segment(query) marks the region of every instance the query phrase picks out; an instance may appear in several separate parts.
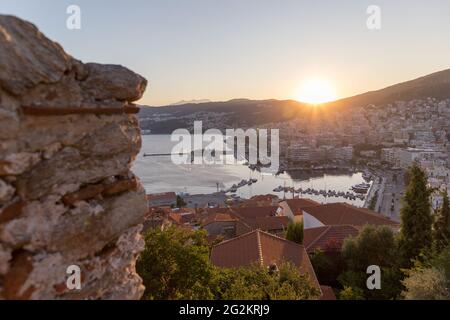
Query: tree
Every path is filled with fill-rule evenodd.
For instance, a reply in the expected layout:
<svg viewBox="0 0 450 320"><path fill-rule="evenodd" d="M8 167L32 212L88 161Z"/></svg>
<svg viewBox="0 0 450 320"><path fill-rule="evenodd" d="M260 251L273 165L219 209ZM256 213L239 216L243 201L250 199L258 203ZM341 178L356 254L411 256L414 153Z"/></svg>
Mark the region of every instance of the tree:
<svg viewBox="0 0 450 320"><path fill-rule="evenodd" d="M366 225L363 229L356 237L351 237L344 240L342 251L342 255L348 269L356 271L362 271L365 273L368 266L371 265L375 265L387 267L393 267L396 263L397 249L393 232L388 226L378 226Z"/></svg>
<svg viewBox="0 0 450 320"><path fill-rule="evenodd" d="M339 300L364 300L364 294L362 290L358 288L354 288L346 286L344 289L339 292L338 296Z"/></svg>
<svg viewBox="0 0 450 320"><path fill-rule="evenodd" d="M204 231L192 231L175 226L172 226L165 230L155 229L150 229L145 238L145 249L141 254L137 262L136 270L143 280L145 288L144 299L156 299L160 300L177 299L213 299L213 294L209 286L210 281L214 275L214 271L209 261L209 249L206 239L206 235Z"/></svg>
<svg viewBox="0 0 450 320"><path fill-rule="evenodd" d="M290 222L287 228L286 235L286 239L295 242L299 244L302 244L304 235L303 222Z"/></svg>
<svg viewBox="0 0 450 320"><path fill-rule="evenodd" d="M415 269L409 272L409 275L403 282L405 289L402 294L406 300L450 300L450 292L447 287L447 280L443 271L432 267L428 268L422 269Z"/></svg>
<svg viewBox="0 0 450 320"><path fill-rule="evenodd" d="M427 188L427 179L424 172L416 162L408 169L408 177L409 183L403 199L403 206L400 213L401 221L401 229L399 237L399 248L403 260L401 264L405 267L410 267L413 259L417 258L419 254L430 247L432 240L431 230L432 224L431 208L429 198L430 192Z"/></svg>
<svg viewBox="0 0 450 320"><path fill-rule="evenodd" d="M308 276L301 274L296 266L290 263L283 263L276 272L269 272L268 268L256 264L249 267L243 267L236 269L221 269L217 286L218 290L217 298L228 300L300 300L315 299L319 298L319 289L313 286Z"/></svg>
<svg viewBox="0 0 450 320"><path fill-rule="evenodd" d="M145 288L143 299L171 300L176 299L194 300L201 299L293 299L315 299L319 297L319 291L312 283L307 275L301 274L297 267L288 263L282 264L278 267L269 268L258 265L233 269L219 268L212 265L209 259L209 248L204 231L194 231L173 225L165 230L151 228L145 236L145 249L137 260L136 270L143 280Z"/></svg>
<svg viewBox="0 0 450 320"><path fill-rule="evenodd" d="M179 208L186 207L187 204L186 203L182 197L178 195L177 194L176 201L176 207Z"/></svg>
<svg viewBox="0 0 450 320"><path fill-rule="evenodd" d="M442 192L443 202L441 208L437 211L433 227L433 238L434 248L438 251L440 251L447 246L450 245L450 208L447 190Z"/></svg>
<svg viewBox="0 0 450 320"><path fill-rule="evenodd" d="M311 255L310 253L310 258L313 268L316 273L318 279L321 284L328 285L334 287L339 286L339 283L337 281L338 276L343 272L344 268L342 258L340 252L334 251L329 251L325 252L317 248Z"/></svg>
<svg viewBox="0 0 450 320"><path fill-rule="evenodd" d="M400 293L402 289L401 283L402 275L398 267L398 263L397 259L398 251L393 232L389 227L383 226L376 227L368 225L355 237L352 237L345 240L342 249L342 257L346 266L344 272L338 277L338 281L345 287L350 287L354 290L361 290L365 299L395 299ZM366 283L368 277L367 268L371 265L376 265L380 267L381 271L381 290L368 290Z"/></svg>

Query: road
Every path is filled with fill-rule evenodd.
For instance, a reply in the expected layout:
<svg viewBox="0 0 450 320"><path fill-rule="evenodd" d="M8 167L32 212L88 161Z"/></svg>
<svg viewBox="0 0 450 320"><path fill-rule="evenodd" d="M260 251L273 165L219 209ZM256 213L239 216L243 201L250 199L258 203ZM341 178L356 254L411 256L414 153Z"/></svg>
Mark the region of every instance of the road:
<svg viewBox="0 0 450 320"><path fill-rule="evenodd" d="M384 172L385 184L384 190L381 201L381 204L379 208L379 212L395 221L400 221L399 213L401 208L401 200L403 196L405 188L404 184L403 173Z"/></svg>

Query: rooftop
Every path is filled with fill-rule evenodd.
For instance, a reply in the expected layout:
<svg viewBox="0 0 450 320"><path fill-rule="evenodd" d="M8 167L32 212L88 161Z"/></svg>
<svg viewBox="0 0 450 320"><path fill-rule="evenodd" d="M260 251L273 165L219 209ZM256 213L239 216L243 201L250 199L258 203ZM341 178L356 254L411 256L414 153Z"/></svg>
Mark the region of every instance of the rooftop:
<svg viewBox="0 0 450 320"><path fill-rule="evenodd" d="M342 245L345 239L352 236L356 236L359 232L359 229L357 227L349 225L333 225L331 226L327 226L305 229L304 232L304 246L308 252L312 252L318 249L325 251L339 251L342 247Z"/></svg>
<svg viewBox="0 0 450 320"><path fill-rule="evenodd" d="M326 204L308 207L304 211L317 219L325 225L345 225L362 226L367 224L374 225L383 225L398 226L398 223L377 213L365 208L360 208L344 203L332 203L330 204Z"/></svg>
<svg viewBox="0 0 450 320"><path fill-rule="evenodd" d="M212 248L210 259L214 265L227 268L234 268L251 265L257 263L263 266L270 266L274 264L280 265L284 262L290 262L297 266L302 274L308 274L315 285L319 287L318 281L304 246L298 244L260 230L255 230L235 238L221 242Z"/></svg>

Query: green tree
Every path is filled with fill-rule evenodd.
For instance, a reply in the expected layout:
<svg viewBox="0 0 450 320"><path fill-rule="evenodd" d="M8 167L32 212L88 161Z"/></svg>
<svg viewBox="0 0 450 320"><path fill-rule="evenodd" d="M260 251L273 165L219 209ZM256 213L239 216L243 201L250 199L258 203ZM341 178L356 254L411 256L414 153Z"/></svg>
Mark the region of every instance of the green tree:
<svg viewBox="0 0 450 320"><path fill-rule="evenodd" d="M438 252L449 245L450 245L450 208L447 190L442 192L443 202L441 208L437 211L433 227L433 239L434 247Z"/></svg>
<svg viewBox="0 0 450 320"><path fill-rule="evenodd" d="M276 272L269 272L268 268L257 265L235 269L221 269L218 282L216 286L218 290L217 298L229 300L300 300L315 299L319 298L319 290L313 286L308 276L301 274L296 266L290 263L283 263Z"/></svg>
<svg viewBox="0 0 450 320"><path fill-rule="evenodd" d="M402 281L405 289L402 294L406 300L450 300L450 292L447 286L447 279L443 271L433 267L425 268L414 269L408 272L408 277Z"/></svg>
<svg viewBox="0 0 450 320"><path fill-rule="evenodd" d="M286 239L301 244L303 243L304 231L303 226L303 222L290 222L287 228L286 235Z"/></svg>
<svg viewBox="0 0 450 320"><path fill-rule="evenodd" d="M319 291L312 283L307 275L301 274L297 267L288 263L272 268L263 267L258 265L233 269L220 268L213 266L209 260L209 248L204 231L194 231L173 225L165 230L155 229L150 229L145 236L145 249L137 260L136 270L143 280L145 288L143 299L171 300L178 299L194 300L199 299L301 299L315 299L319 297Z"/></svg>
<svg viewBox="0 0 450 320"><path fill-rule="evenodd" d="M363 290L359 288L354 288L346 286L344 289L339 292L338 297L339 300L365 300Z"/></svg>
<svg viewBox="0 0 450 320"><path fill-rule="evenodd" d="M177 194L176 201L176 208L179 208L186 207L187 204L186 203L182 197L178 195Z"/></svg>
<svg viewBox="0 0 450 320"><path fill-rule="evenodd" d="M338 281L345 287L350 287L354 290L361 290L365 299L394 299L398 297L402 289L401 281L402 275L398 267L397 257L398 253L397 246L393 232L389 227L383 226L376 227L368 225L355 237L349 238L344 241L342 252L342 257L346 266L344 272L338 277ZM380 267L381 271L381 290L369 290L366 285L368 275L366 272L369 265L376 265Z"/></svg>
<svg viewBox="0 0 450 320"><path fill-rule="evenodd" d="M396 263L397 249L393 232L388 226L378 226L366 225L363 229L356 237L351 237L344 240L342 251L342 255L348 269L358 271L366 272L366 268L370 265L375 265L389 267L394 266Z"/></svg>
<svg viewBox="0 0 450 320"><path fill-rule="evenodd" d="M408 170L408 177L409 183L403 199L403 206L400 213L401 221L401 231L399 237L399 245L400 253L403 259L402 264L405 268L411 266L413 259L417 258L419 254L430 247L432 240L431 230L432 224L432 220L429 197L430 192L427 188L427 179L424 172L416 162Z"/></svg>
<svg viewBox="0 0 450 320"><path fill-rule="evenodd" d="M214 274L214 270L209 261L209 249L206 239L206 235L204 231L191 231L176 226L172 226L165 230L155 229L150 229L145 238L145 249L141 254L137 262L136 268L143 281L145 288L144 299L155 299L159 300L174 299L212 299L213 295L209 285Z"/></svg>

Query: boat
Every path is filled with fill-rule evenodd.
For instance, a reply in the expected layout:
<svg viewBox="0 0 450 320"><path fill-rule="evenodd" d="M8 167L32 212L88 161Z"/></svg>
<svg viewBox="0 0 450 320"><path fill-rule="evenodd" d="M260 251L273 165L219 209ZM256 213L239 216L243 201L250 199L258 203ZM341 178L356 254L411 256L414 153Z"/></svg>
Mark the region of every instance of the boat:
<svg viewBox="0 0 450 320"><path fill-rule="evenodd" d="M356 185L351 188L354 192L359 193L361 193L366 194L370 187L370 184L366 183L361 183Z"/></svg>

